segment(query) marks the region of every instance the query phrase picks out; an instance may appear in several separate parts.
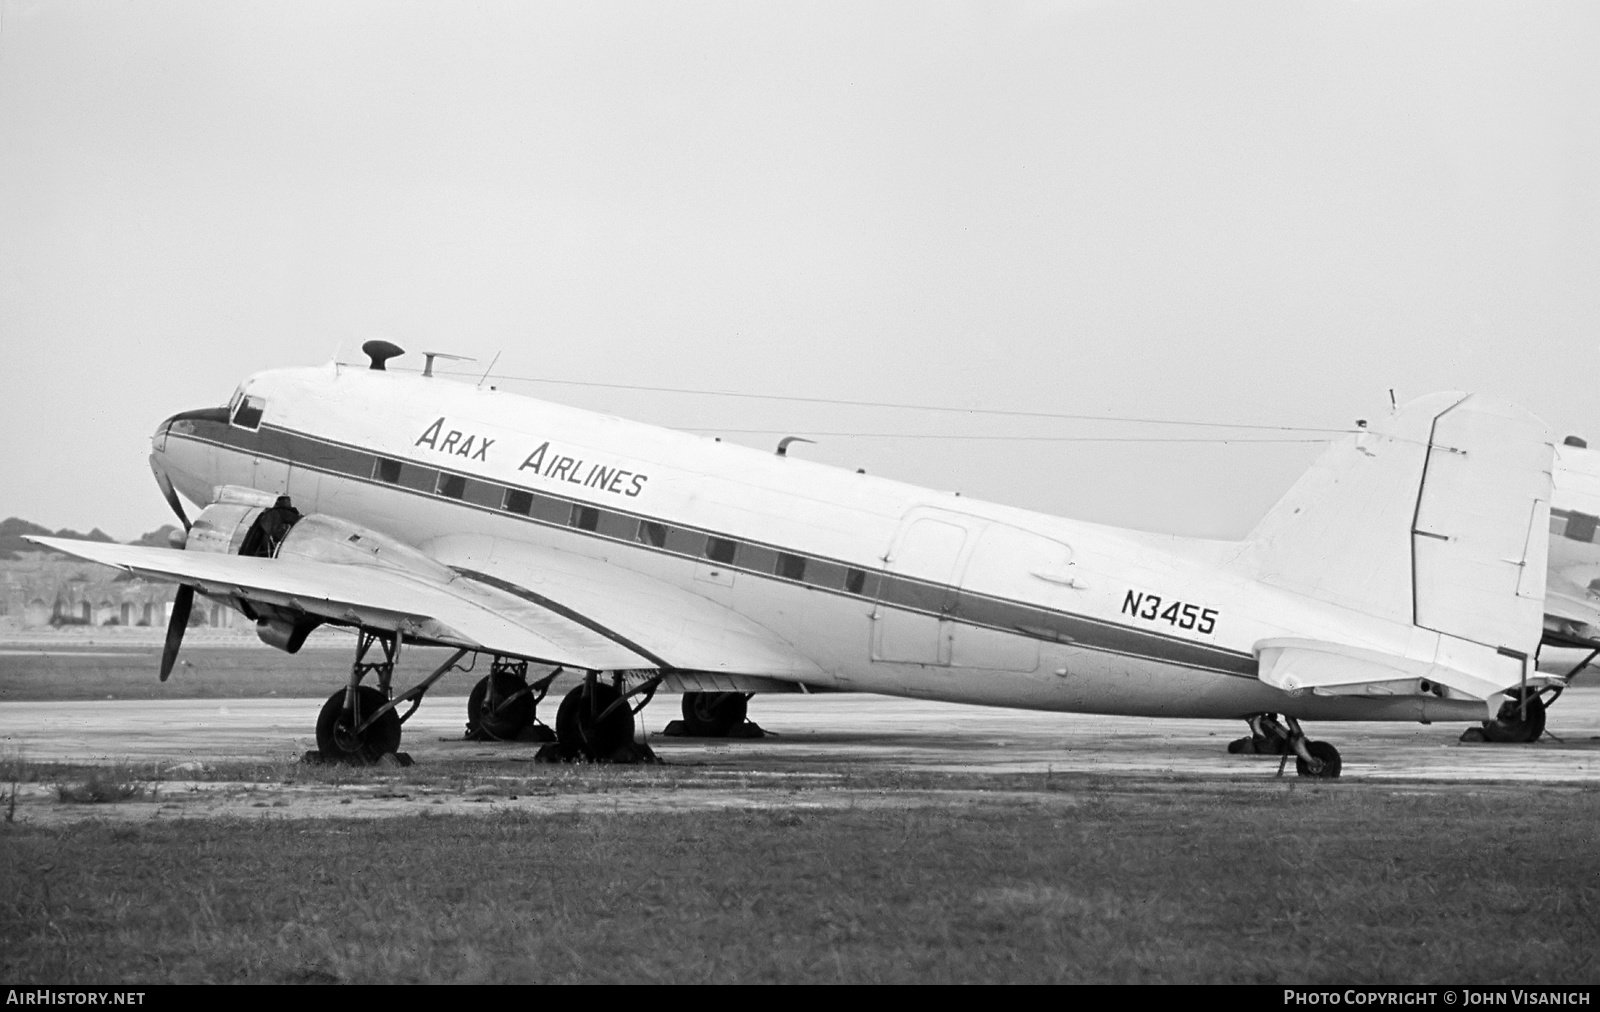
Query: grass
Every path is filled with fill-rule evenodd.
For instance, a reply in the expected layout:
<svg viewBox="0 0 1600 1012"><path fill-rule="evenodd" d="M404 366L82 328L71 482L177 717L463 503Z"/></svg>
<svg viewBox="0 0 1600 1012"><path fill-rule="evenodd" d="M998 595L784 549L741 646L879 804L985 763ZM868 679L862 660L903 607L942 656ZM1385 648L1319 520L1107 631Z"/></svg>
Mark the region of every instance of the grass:
<svg viewBox="0 0 1600 1012"><path fill-rule="evenodd" d="M155 789L141 782L130 780L112 773L97 772L91 773L82 780L74 783L62 783L57 785L57 799L63 803L86 804L103 804L142 799Z"/></svg>
<svg viewBox="0 0 1600 1012"><path fill-rule="evenodd" d="M494 816L325 822L295 820L78 823L59 830L0 823L0 978L50 982L477 982L678 981L1542 983L1592 981L1600 971L1600 791L1546 789L1473 793L1294 785L1245 791L1192 787L1138 792L1059 778L1023 799L916 809Z"/></svg>

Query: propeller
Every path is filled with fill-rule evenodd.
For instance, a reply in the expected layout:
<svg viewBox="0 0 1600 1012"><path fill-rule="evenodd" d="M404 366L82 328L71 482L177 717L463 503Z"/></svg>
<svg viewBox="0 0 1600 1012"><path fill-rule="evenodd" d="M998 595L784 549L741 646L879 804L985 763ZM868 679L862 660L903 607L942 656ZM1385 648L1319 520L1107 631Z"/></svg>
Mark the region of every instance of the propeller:
<svg viewBox="0 0 1600 1012"><path fill-rule="evenodd" d="M167 681L174 667L183 636L188 624L196 589L189 585L179 585L174 598L163 650L159 672L159 681ZM170 479L160 467L153 467L154 474L164 497L187 533L192 526ZM174 547L179 547L175 540Z"/></svg>
<svg viewBox="0 0 1600 1012"><path fill-rule="evenodd" d="M188 518L174 487L170 479L165 472L157 468L154 472L156 479L164 497L169 505L180 521L186 532L191 529L192 525Z"/></svg>
<svg viewBox="0 0 1600 1012"><path fill-rule="evenodd" d="M160 681L165 682L169 677L174 666L182 639L187 626L195 593L195 587L187 585L180 585L174 598L162 656L159 675Z"/></svg>

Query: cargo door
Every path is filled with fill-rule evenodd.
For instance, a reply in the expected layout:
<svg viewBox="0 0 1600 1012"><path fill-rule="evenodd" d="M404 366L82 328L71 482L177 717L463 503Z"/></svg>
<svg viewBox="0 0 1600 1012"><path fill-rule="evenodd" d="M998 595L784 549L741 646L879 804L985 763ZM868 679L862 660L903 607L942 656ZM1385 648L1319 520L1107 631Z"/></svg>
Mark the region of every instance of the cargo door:
<svg viewBox="0 0 1600 1012"><path fill-rule="evenodd" d="M1025 672L1038 669L1041 640L1061 640L1060 612L1073 593L1069 588L1077 583L1071 547L1060 541L1005 524L989 523L982 531L964 564L952 638L951 664L956 667Z"/></svg>
<svg viewBox="0 0 1600 1012"><path fill-rule="evenodd" d="M957 600L956 577L969 532L959 517L945 514L932 515L912 514L903 523L887 556L874 611L871 656L876 661L940 665L950 664L951 620Z"/></svg>

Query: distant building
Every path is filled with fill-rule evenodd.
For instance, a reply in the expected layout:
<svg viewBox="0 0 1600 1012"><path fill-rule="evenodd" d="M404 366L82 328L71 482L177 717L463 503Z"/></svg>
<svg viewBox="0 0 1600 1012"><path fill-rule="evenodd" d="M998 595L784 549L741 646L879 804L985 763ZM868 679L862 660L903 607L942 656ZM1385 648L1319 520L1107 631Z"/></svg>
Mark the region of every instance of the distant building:
<svg viewBox="0 0 1600 1012"><path fill-rule="evenodd" d="M116 570L41 552L16 560L0 560L0 626L12 628L39 628L68 625L118 626L164 626L168 620L176 585L147 581ZM189 624L216 627L249 626L249 621L233 609L197 596Z"/></svg>

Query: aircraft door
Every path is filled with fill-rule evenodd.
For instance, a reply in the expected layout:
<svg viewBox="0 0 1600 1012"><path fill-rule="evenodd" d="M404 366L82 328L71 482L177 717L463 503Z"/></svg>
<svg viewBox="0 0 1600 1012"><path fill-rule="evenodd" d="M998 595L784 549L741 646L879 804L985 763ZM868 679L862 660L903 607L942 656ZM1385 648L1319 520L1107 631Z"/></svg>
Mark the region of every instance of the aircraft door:
<svg viewBox="0 0 1600 1012"><path fill-rule="evenodd" d="M871 657L877 661L949 666L952 618L957 599L956 576L968 533L957 517L942 515L938 519L925 515L910 517L901 527L879 583L879 599L874 610Z"/></svg>
<svg viewBox="0 0 1600 1012"><path fill-rule="evenodd" d="M1072 548L1064 542L1005 524L991 523L983 529L963 568L956 614L962 620L953 627L951 666L1022 672L1036 671L1041 660L1039 631L1049 631L1048 613L1065 607L1076 579Z"/></svg>

